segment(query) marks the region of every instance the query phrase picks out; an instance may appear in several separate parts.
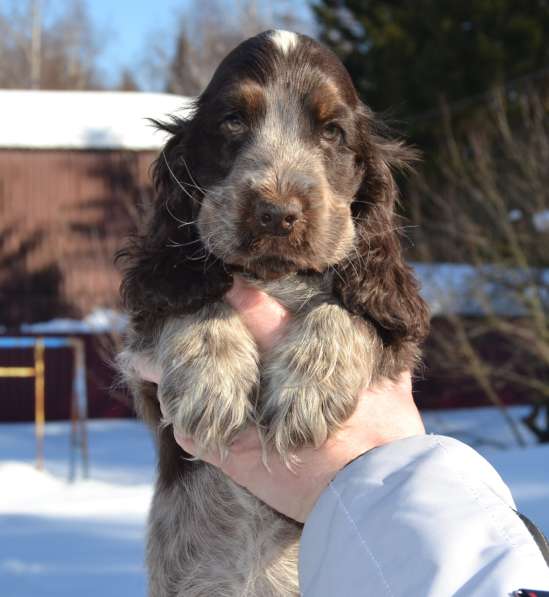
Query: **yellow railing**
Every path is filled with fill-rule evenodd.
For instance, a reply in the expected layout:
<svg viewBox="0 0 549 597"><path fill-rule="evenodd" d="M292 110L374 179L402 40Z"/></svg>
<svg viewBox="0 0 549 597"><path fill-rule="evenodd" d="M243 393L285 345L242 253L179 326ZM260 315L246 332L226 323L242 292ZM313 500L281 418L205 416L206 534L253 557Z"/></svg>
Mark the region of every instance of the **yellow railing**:
<svg viewBox="0 0 549 597"><path fill-rule="evenodd" d="M22 367L18 366L8 367L0 367L0 377L7 378L29 378L34 377L35 403L35 430L37 446L36 467L42 471L44 464L44 439L45 417L45 381L44 344L41 339L37 339L34 348L34 367Z"/></svg>
<svg viewBox="0 0 549 597"><path fill-rule="evenodd" d="M0 366L0 377L13 378L34 378L34 398L36 446L36 465L39 470L44 468L45 405L45 348L72 348L74 356L74 372L71 402L71 455L70 478L75 477L75 460L73 456L74 451L80 449L84 476L88 476L88 451L86 425L87 411L87 398L85 352L83 341L79 338L67 337L10 337L0 336L0 348L11 349L34 349L34 366Z"/></svg>

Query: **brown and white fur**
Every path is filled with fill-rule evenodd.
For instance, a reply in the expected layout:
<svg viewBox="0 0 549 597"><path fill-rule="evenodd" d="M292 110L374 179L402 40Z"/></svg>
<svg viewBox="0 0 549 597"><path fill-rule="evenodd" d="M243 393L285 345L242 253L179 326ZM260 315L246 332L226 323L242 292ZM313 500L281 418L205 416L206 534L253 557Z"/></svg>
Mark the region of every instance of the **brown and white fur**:
<svg viewBox="0 0 549 597"><path fill-rule="evenodd" d="M391 170L404 166L412 154L401 143L387 138L371 112L359 99L346 70L334 54L306 36L272 30L245 41L226 57L197 101L192 118L158 124L172 135L155 165L156 202L143 232L120 254L127 263L121 292L132 320L125 350L119 360L141 415L154 431L158 442L159 472L149 523L148 562L152 597L277 597L297 595L297 553L300 527L267 507L206 463L186 459L174 440L172 425L204 448L225 451L238 432L252 422L288 461L301 445L319 445L353 413L359 390L384 377L394 378L417 363L420 344L428 330L428 315L410 268L404 263L394 220L396 189ZM288 333L268 354L262 354L236 312L222 300L236 272L279 300L293 313ZM145 355L159 365L163 375L158 387L140 380L131 364L135 355Z"/></svg>

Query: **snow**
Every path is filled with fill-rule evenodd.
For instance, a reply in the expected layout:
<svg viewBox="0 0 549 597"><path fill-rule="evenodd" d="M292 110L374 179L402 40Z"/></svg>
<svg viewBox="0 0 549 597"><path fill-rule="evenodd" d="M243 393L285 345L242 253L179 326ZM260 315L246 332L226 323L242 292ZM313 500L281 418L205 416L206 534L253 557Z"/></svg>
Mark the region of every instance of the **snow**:
<svg viewBox="0 0 549 597"><path fill-rule="evenodd" d="M158 93L127 92L0 90L0 148L47 149L121 149L137 150L159 149L167 139L164 133L156 131L147 119L152 118L162 120L173 114L184 116L190 109L191 100L187 97Z"/></svg>
<svg viewBox="0 0 549 597"><path fill-rule="evenodd" d="M52 333L75 334L97 333L112 332L122 332L126 327L128 320L127 316L117 311L110 309L96 308L91 313L81 320L60 318L47 321L30 324L25 323L20 325L20 329L22 333L33 334L45 334Z"/></svg>
<svg viewBox="0 0 549 597"><path fill-rule="evenodd" d="M549 232L549 210L542 210L542 211L535 213L532 218L534 226L538 232Z"/></svg>
<svg viewBox="0 0 549 597"><path fill-rule="evenodd" d="M154 451L150 437L141 424L135 421L92 421L89 426L91 473L89 479L79 478L75 483L69 483L69 426L64 423L48 423L45 446L46 472L37 472L33 465L35 443L32 424L0 425L0 584L2 597L72 597L76 594L80 597L113 597L123 595L145 597L144 550L145 522L152 494Z"/></svg>
<svg viewBox="0 0 549 597"><path fill-rule="evenodd" d="M68 482L70 466L69 440L70 430L68 423L48 423L45 443L46 471L40 472L34 468L34 430L31 424L0 424L0 584L2 597L34 597L41 596L64 597L119 597L123 595L146 597L146 583L143 563L146 516L152 494L154 471L154 452L150 435L140 422L128 420L89 422L90 476L84 480L80 474L75 482ZM481 452L496 468L511 488L520 510L533 519L545 533L549 533L549 445L537 446L526 429L521 429L528 447L518 448L500 413L492 408L425 412L424 417L429 431L451 435L467 442ZM517 421L528 411L523 408L512 408L511 413Z"/></svg>
<svg viewBox="0 0 549 597"><path fill-rule="evenodd" d="M537 289L539 296L546 306L549 307L549 269L531 268L511 268L494 264L477 267L467 264L441 263L413 263L412 265L421 285L421 293L429 305L433 315L450 314L457 314L473 316L480 316L490 312L509 317L526 315L524 296L530 291Z"/></svg>

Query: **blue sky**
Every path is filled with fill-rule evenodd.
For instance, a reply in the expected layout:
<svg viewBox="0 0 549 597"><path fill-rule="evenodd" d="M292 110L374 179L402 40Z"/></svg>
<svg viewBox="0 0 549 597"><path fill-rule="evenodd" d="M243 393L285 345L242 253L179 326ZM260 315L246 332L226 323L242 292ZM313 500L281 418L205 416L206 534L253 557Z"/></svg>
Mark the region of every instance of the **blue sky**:
<svg viewBox="0 0 549 597"><path fill-rule="evenodd" d="M86 0L92 18L104 35L106 42L101 55L100 65L111 82L115 82L118 74L124 66L138 67L144 56L147 41L154 33L164 37L172 31L177 15L189 5L189 0ZM308 19L308 0L265 0L274 8L291 5L297 8L301 17ZM66 0L50 0L58 11ZM224 0L229 8L237 0Z"/></svg>
<svg viewBox="0 0 549 597"><path fill-rule="evenodd" d="M146 41L149 36L157 32L169 32L177 14L188 4L187 0L86 0L91 15L99 30L105 32L106 42L102 52L100 64L109 77L114 77L125 66L134 66L142 60L146 47Z"/></svg>

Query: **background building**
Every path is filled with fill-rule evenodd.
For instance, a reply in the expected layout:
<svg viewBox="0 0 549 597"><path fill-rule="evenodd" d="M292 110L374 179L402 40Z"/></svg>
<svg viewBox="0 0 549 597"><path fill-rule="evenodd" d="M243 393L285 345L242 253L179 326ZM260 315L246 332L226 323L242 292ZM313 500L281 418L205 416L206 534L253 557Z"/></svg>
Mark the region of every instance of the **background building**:
<svg viewBox="0 0 549 597"><path fill-rule="evenodd" d="M113 376L108 364L108 342L121 328L118 292L120 276L114 265L114 254L136 225L138 206L151 198L150 168L165 138L146 119L159 118L186 110L187 98L167 94L125 92L59 91L0 91L0 266L0 324L5 334L78 334L85 338L87 350L90 416L128 414L109 394ZM70 350L46 352L46 406L48 418L67 418L71 379ZM33 417L33 383L31 379L0 379L2 402L0 420L27 420ZM28 363L30 352L1 350L0 359L3 366Z"/></svg>

